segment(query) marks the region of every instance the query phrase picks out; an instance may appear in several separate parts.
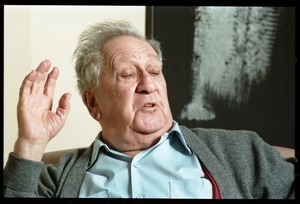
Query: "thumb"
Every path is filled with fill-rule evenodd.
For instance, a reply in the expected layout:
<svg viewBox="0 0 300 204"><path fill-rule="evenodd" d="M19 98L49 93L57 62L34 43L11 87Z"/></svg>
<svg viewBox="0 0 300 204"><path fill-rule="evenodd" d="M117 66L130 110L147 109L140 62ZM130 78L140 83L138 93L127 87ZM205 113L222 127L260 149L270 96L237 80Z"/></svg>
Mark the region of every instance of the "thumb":
<svg viewBox="0 0 300 204"><path fill-rule="evenodd" d="M66 93L63 95L62 96L59 101L58 107L56 111L56 114L59 115L62 120L65 121L66 118L69 112L70 108L70 103L71 95L70 93Z"/></svg>

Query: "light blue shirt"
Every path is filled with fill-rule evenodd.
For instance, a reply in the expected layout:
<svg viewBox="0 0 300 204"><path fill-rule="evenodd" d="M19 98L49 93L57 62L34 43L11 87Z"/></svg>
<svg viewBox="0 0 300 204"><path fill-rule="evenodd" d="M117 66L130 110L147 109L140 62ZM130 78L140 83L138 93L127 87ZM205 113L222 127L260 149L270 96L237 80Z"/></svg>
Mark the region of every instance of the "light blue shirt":
<svg viewBox="0 0 300 204"><path fill-rule="evenodd" d="M204 199L212 198L212 186L209 180L205 178L200 164L196 156L187 145L184 139L177 123L174 121L172 129L167 133L163 134L158 143L150 148L139 153L136 156L132 157L111 149L97 137L94 143L93 150L91 157L91 164L87 170L80 190L79 197L102 198L206 198Z"/></svg>

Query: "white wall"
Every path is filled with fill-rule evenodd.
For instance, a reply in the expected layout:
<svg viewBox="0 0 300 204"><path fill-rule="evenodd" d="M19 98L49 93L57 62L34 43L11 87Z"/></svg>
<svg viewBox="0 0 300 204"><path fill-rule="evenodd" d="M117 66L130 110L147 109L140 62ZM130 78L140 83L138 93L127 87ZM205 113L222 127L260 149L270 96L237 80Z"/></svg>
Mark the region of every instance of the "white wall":
<svg viewBox="0 0 300 204"><path fill-rule="evenodd" d="M72 93L71 106L71 111L64 127L61 131L48 145L46 151L53 151L63 149L87 146L91 144L101 129L100 125L90 116L81 99L76 86L76 78L74 68L72 61L72 54L76 46L79 34L90 25L96 22L111 19L122 19L129 20L139 29L141 33L145 34L145 6L4 6L4 134L4 164L6 163L8 155L13 149L14 143L18 135L16 112L16 107L18 100L19 88L24 77L44 59L48 59L52 61L52 65L58 66L60 70L60 76L57 82L53 108L56 109L56 105L59 98L63 93L68 92Z"/></svg>

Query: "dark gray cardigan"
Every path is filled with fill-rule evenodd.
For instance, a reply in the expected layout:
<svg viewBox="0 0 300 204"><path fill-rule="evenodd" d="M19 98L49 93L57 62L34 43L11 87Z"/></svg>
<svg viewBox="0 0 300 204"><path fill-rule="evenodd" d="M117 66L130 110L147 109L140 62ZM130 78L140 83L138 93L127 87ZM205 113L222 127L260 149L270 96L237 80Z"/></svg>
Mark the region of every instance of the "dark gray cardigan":
<svg viewBox="0 0 300 204"><path fill-rule="evenodd" d="M180 128L188 145L198 157L202 165L204 165L216 182L218 186L221 198L226 199L282 199L295 197L295 165L296 159L292 160L287 160L282 158L279 153L261 139L255 132L238 130L240 131L213 129L206 129L202 128L190 129L180 125ZM87 167L89 163L92 150L92 144L89 148L77 150L62 156L58 164L45 165L44 163L27 160L21 158L11 153L4 170L4 197L11 197L78 197L79 192Z"/></svg>

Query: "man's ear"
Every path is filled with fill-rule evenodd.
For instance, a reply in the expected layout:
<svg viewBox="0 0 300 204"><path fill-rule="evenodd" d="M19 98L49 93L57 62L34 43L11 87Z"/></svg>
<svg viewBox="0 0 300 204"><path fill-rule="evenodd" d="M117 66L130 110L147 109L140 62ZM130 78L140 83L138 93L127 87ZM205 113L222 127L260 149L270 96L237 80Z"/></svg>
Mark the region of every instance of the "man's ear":
<svg viewBox="0 0 300 204"><path fill-rule="evenodd" d="M101 116L101 113L98 105L93 92L89 89L85 89L82 95L82 99L88 110L90 114L95 120L99 121Z"/></svg>

